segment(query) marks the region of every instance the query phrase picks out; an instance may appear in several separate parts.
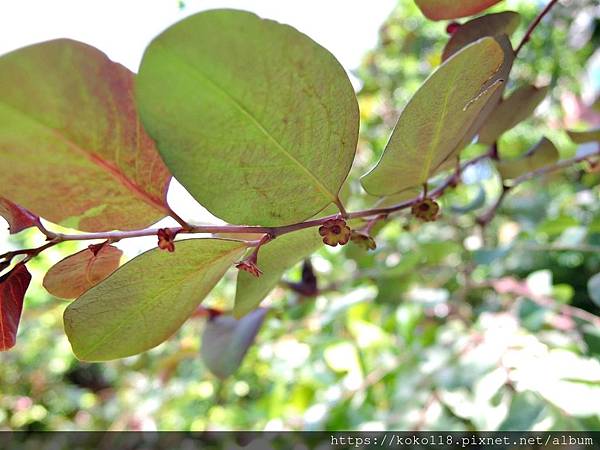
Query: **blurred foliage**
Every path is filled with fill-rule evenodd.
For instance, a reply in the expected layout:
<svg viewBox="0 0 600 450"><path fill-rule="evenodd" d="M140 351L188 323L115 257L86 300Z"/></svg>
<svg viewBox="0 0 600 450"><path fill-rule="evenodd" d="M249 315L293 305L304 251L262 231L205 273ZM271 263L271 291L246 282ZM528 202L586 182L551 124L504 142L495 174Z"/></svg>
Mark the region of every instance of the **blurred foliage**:
<svg viewBox="0 0 600 450"><path fill-rule="evenodd" d="M587 280L600 271L600 174L572 168L560 174L524 183L508 197L495 220L483 232L475 224L475 216L493 203L501 188L494 167L484 162L463 173L464 184L443 198L441 220L423 225L404 215L377 226L377 249L370 253L355 245L321 250L311 259L322 294L315 298L303 297L283 287L275 290L264 304L271 308L259 333L238 371L223 382L209 372L200 359L200 338L206 319L192 317L175 337L146 354L104 364L83 364L74 359L63 331L62 314L67 303L48 295L39 282L51 264L81 247L69 242L40 256L30 264L35 279L28 294L16 349L0 355L0 429L41 430L73 429L82 430L356 429L363 430L600 430L600 310L590 299ZM565 107L565 101L599 89L598 71L590 65L599 59L600 24L595 1L563 1L539 27L516 62L507 92L526 82L551 83L550 96L538 109L536 115L507 133L500 141L501 156L518 156L545 134L555 142L563 158L573 155L577 149L563 129L586 122L589 116ZM360 191L357 179L380 155L401 108L438 63L447 37L446 22L430 22L421 15L411 0L402 0L381 30L380 42L355 73L364 85L359 94L362 122L360 147L349 183L354 195L348 209L370 207L375 201ZM506 0L491 11L511 9L523 15L512 43L516 43L542 6L539 2ZM233 272L216 287L206 304L230 309L234 291ZM27 230L8 241L11 247L28 247L40 242L36 233ZM301 266L285 275L289 281L300 281ZM465 156L476 154L481 148L475 145L465 150Z"/></svg>

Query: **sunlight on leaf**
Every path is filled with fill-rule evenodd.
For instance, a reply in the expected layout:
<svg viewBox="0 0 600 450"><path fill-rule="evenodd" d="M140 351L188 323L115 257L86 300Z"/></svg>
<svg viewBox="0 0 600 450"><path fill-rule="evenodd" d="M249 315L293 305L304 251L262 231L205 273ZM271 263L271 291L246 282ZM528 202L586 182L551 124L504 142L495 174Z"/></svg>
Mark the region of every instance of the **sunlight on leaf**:
<svg viewBox="0 0 600 450"><path fill-rule="evenodd" d="M165 215L164 198L170 176L150 138L143 132L136 113L133 96L133 74L123 66L113 62L97 49L76 41L61 39L26 47L0 57L0 165L11 169L3 172L0 194L46 219L59 224L69 219L69 225L85 231L104 231L114 229L133 229L148 226Z"/></svg>
<svg viewBox="0 0 600 450"><path fill-rule="evenodd" d="M242 224L279 225L308 218L335 200L353 161L358 135L358 106L352 86L343 68L327 50L293 28L246 12L231 10L213 10L189 17L160 34L146 50L136 84L137 97L144 123L150 134L156 139L162 156L174 175L199 202L215 215L229 222Z"/></svg>

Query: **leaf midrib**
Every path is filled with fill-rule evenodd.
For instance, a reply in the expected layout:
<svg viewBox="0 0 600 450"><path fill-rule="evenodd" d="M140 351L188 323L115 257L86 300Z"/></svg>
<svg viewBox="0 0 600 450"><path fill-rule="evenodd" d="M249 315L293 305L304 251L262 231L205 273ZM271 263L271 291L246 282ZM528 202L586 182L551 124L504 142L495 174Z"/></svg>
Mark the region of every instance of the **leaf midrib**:
<svg viewBox="0 0 600 450"><path fill-rule="evenodd" d="M306 167L286 149L260 121L237 99L232 95L223 87L212 79L196 66L187 61L187 59L176 53L158 41L155 45L162 48L165 54L173 60L178 62L191 69L189 73L193 74L195 78L208 85L223 95L234 107L270 141L274 144L274 146L298 168L315 186L320 191L330 200L334 202L337 201L337 194L332 192Z"/></svg>
<svg viewBox="0 0 600 450"><path fill-rule="evenodd" d="M161 201L155 196L148 192L136 182L130 178L119 168L94 152L83 148L71 138L50 126L37 117L31 115L4 101L0 101L0 106L2 105L7 109L29 121L44 129L61 141L69 148L81 155L88 161L108 174L131 193L153 207L161 211L165 211L165 207ZM139 147L135 150L140 150Z"/></svg>
<svg viewBox="0 0 600 450"><path fill-rule="evenodd" d="M449 101L453 91L458 75L461 72L456 68L452 77L452 81L447 84L447 88L443 100L443 104L440 117L435 128L434 136L425 155L425 161L419 182L426 182L429 178L431 166L434 154L438 153L438 147L442 133L441 132L445 122L448 111Z"/></svg>

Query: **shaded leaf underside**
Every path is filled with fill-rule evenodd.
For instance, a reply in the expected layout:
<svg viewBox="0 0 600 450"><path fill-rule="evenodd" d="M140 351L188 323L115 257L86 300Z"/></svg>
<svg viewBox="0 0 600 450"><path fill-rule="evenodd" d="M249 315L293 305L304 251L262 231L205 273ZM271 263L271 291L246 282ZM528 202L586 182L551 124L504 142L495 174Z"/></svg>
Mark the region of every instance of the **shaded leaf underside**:
<svg viewBox="0 0 600 450"><path fill-rule="evenodd" d="M478 141L481 143L491 145L505 132L509 130L530 116L545 97L548 90L548 86L538 87L530 85L526 85L518 88L509 96L501 101L488 117L480 131Z"/></svg>
<svg viewBox="0 0 600 450"><path fill-rule="evenodd" d="M381 196L391 195L424 183L441 168L458 150L471 126L477 119L490 98L495 94L502 84L497 76L504 58L502 48L494 39L487 37L465 47L442 65L429 77L405 107L400 116L381 159L373 169L361 179L364 189L371 194Z"/></svg>
<svg viewBox="0 0 600 450"><path fill-rule="evenodd" d="M522 157L514 160L502 160L497 162L496 166L503 179L514 179L524 174L554 163L559 160L559 152L551 141L544 137Z"/></svg>
<svg viewBox="0 0 600 450"><path fill-rule="evenodd" d="M205 364L211 372L219 378L224 379L231 375L237 370L249 348L253 343L268 311L266 308L259 308L238 320L230 316L219 316L207 322L202 338L200 353Z"/></svg>

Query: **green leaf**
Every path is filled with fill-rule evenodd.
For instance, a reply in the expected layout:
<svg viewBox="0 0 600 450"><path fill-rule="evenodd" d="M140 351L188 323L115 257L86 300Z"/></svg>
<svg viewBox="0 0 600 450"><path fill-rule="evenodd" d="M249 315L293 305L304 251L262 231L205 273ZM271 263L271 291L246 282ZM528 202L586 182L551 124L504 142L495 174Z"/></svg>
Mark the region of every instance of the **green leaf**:
<svg viewBox="0 0 600 450"><path fill-rule="evenodd" d="M111 61L97 49L75 41L61 39L26 47L0 57L0 166L11 168L2 172L0 195L55 223L88 231L143 228L166 216L164 200L170 175L151 140L143 131L136 112L133 93L133 74L125 67Z"/></svg>
<svg viewBox="0 0 600 450"><path fill-rule="evenodd" d="M439 166L438 171L442 171L455 168L456 164L456 159L460 156L460 152L472 142L487 119L500 101L506 84L502 82L502 86L498 87L489 97L486 101L480 112L470 126L462 139L449 154L445 161ZM493 80L508 80L514 59L514 52L510 41L506 35L494 36L494 40L499 44L502 49L504 57L502 64L494 76Z"/></svg>
<svg viewBox="0 0 600 450"><path fill-rule="evenodd" d="M500 2L502 0L415 0L415 2L427 18L434 20L439 20L459 18L476 14Z"/></svg>
<svg viewBox="0 0 600 450"><path fill-rule="evenodd" d="M567 130L567 132L572 141L579 144L590 142L600 142L600 128L595 128L597 129L593 129L582 131Z"/></svg>
<svg viewBox="0 0 600 450"><path fill-rule="evenodd" d="M418 197L422 194L422 188L409 188L397 193L388 196L382 197L378 199L374 206L376 208L381 208L390 207L406 201L411 200Z"/></svg>
<svg viewBox="0 0 600 450"><path fill-rule="evenodd" d="M221 379L227 378L237 370L249 348L252 345L269 309L259 308L238 320L230 316L218 316L208 321L203 334L200 353L204 363L213 374Z"/></svg>
<svg viewBox="0 0 600 450"><path fill-rule="evenodd" d="M555 146L551 141L544 137L521 158L513 160L503 160L496 162L495 166L503 179L514 179L524 174L554 163L559 160L559 154Z"/></svg>
<svg viewBox="0 0 600 450"><path fill-rule="evenodd" d="M502 46L492 38L486 37L464 48L440 66L425 82L408 103L402 112L379 163L361 180L366 191L373 195L383 196L397 193L409 188L421 185L439 170L456 151L467 133L490 98L501 85L497 77L498 71L504 59Z"/></svg>
<svg viewBox="0 0 600 450"><path fill-rule="evenodd" d="M510 11L506 11L500 13L490 14L473 19L461 25L456 32L453 33L445 47L442 56L442 61L446 60L460 49L473 42L483 37L500 35L504 34L510 36L516 29L519 23L520 17L518 13Z"/></svg>
<svg viewBox="0 0 600 450"><path fill-rule="evenodd" d="M104 361L134 355L157 346L177 331L228 269L247 249L242 242L214 239L190 239L176 242L176 251L171 253L156 249L146 252L124 265L105 280L89 290L68 306L64 314L65 330L77 357L89 361Z"/></svg>
<svg viewBox="0 0 600 450"><path fill-rule="evenodd" d="M591 299L596 305L596 306L600 307L600 273L597 273L588 280L587 286L589 295Z"/></svg>
<svg viewBox="0 0 600 450"><path fill-rule="evenodd" d="M316 251L322 244L322 239L315 228L309 228L284 235L277 238L260 249L257 263L263 272L259 279L244 271L238 271L235 304L233 312L234 316L239 318L256 308L267 295L277 284L288 269Z"/></svg>
<svg viewBox="0 0 600 450"><path fill-rule="evenodd" d="M146 50L137 80L137 96L143 121L150 134L157 140L160 153L175 176L198 201L214 214L229 222L273 226L306 219L336 200L341 186L348 173L354 157L358 131L358 106L352 86L343 68L329 52L293 28L246 12L231 10L212 10L189 17L160 34Z"/></svg>
<svg viewBox="0 0 600 450"><path fill-rule="evenodd" d="M500 102L494 110L489 116L479 133L479 142L485 144L491 145L499 138L501 134L509 130L521 122L529 117L545 97L548 91L548 86L538 87L530 85L526 85L517 89L508 97Z"/></svg>

